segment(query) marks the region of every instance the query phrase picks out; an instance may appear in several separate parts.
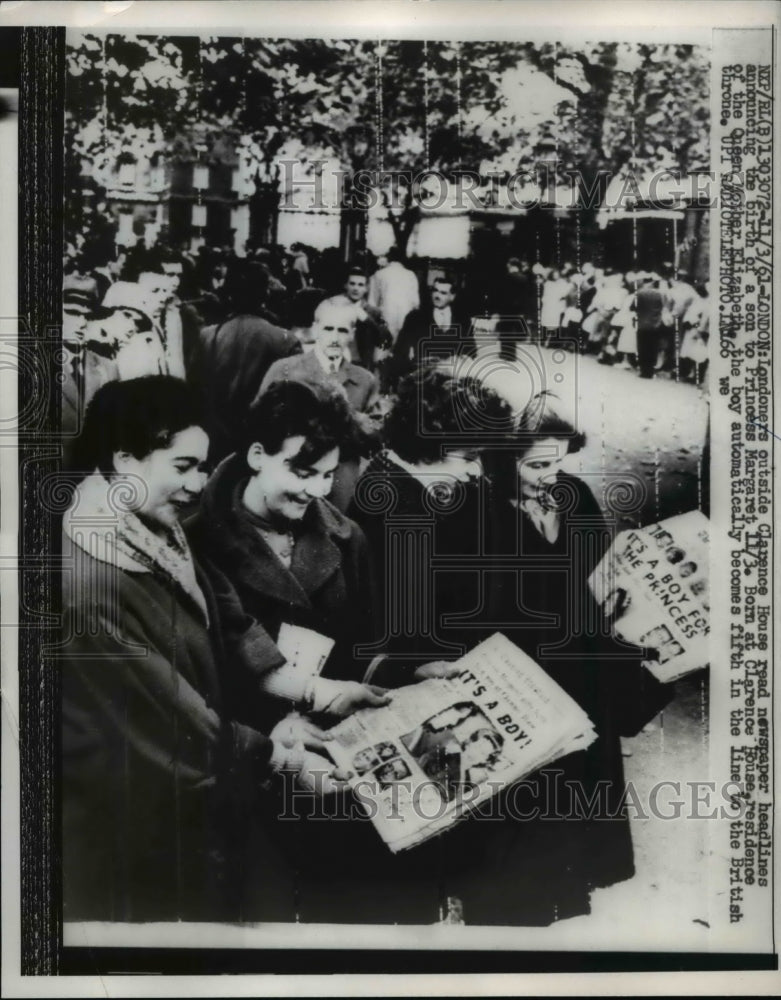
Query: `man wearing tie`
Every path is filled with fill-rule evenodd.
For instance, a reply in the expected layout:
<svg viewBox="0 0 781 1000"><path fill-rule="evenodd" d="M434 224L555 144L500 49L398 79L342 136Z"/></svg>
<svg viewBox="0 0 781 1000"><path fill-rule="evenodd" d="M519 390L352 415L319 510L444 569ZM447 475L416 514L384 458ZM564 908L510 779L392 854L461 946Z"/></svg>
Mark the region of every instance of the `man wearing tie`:
<svg viewBox="0 0 781 1000"><path fill-rule="evenodd" d="M61 429L63 449L63 469L70 470L73 466L75 440L81 430L85 410L95 392L105 383L118 378L117 366L113 360L90 349L86 343L87 326L94 313L95 302L87 288L83 287L74 276L65 278L63 296L63 356L61 402Z"/></svg>
<svg viewBox="0 0 781 1000"><path fill-rule="evenodd" d="M466 347L467 353L476 353L469 318L461 313L455 300L455 280L447 274L434 279L430 304L414 310L407 316L394 347L392 366L394 383L404 375L414 370L420 363L421 342L436 337L446 338L455 348L462 344Z"/></svg>
<svg viewBox="0 0 781 1000"><path fill-rule="evenodd" d="M333 491L329 499L342 511L346 510L352 498L358 476L361 456L371 451L378 444L379 424L382 413L378 383L375 376L349 359L349 346L354 335L355 311L353 305L341 305L327 299L316 308L312 330L314 345L311 351L279 360L272 364L262 382L258 396L262 395L270 385L282 381L298 381L339 388L349 403L359 432L359 439L353 453L345 453L335 475Z"/></svg>

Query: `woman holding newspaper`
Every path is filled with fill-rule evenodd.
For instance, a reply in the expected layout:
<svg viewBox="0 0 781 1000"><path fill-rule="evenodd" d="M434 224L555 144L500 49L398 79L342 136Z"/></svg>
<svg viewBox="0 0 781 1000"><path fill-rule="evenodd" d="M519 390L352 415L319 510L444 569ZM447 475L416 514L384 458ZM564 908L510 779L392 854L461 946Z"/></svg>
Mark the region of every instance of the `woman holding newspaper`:
<svg viewBox="0 0 781 1000"><path fill-rule="evenodd" d="M254 663L242 662L232 673L245 720L266 732L272 726L293 725L311 748L327 752L328 740L324 728L360 709L384 706L390 699L383 689L366 682L380 655L372 652L376 615L368 549L362 529L327 500L342 448L351 445L355 427L342 395L324 386L290 380L269 386L253 406L235 454L222 461L206 486L198 514L186 526L193 549L206 564L229 579L245 612L264 636ZM439 900L428 855L393 859L351 798L327 797L333 786L326 780L320 803L290 787L281 821L269 814L265 827L296 872L295 913L300 922L381 922L432 923L437 919ZM446 665L436 663L418 663L404 679L409 683L447 671ZM393 761L380 766L383 777L393 778ZM291 701L302 715L289 716ZM361 862L348 869L346 858Z"/></svg>
<svg viewBox="0 0 781 1000"><path fill-rule="evenodd" d="M547 889L540 910L558 918L590 912L590 889L628 879L635 873L630 831L622 801L625 791L619 736L635 735L669 700L670 694L641 664L647 652L612 638L587 581L609 546L612 537L598 503L584 480L563 470L569 457L582 448L586 439L567 417L559 399L545 392L533 399L520 418L508 474L502 474L499 463L509 455L500 455L491 468L496 493L486 534L490 556L511 560L512 572L498 568L490 575L488 605L492 623L530 656L586 711L599 737L587 750L570 754L534 776L524 800L527 808L546 820L515 824L516 855L535 857L539 871L547 871Z"/></svg>
<svg viewBox="0 0 781 1000"><path fill-rule="evenodd" d="M510 432L513 415L501 399L469 375L458 375L444 366L419 369L402 380L385 428L386 449L372 460L359 481L352 512L366 533L373 558L384 614L382 648L386 657L376 664L372 679L397 688L409 682L415 665L436 653L457 673L463 670L454 661L495 632L508 607L487 605L496 577L508 577L484 556L495 536L492 524L507 500L494 497L491 482L482 472L485 441ZM526 801L533 789L530 785L517 793L506 790L464 822L409 850L411 857L425 858L435 879L443 912L457 913L471 925L541 925L587 909L588 883L578 876L574 890L569 844L551 840L545 822L516 822L514 816L529 815ZM400 740L448 805L460 795L468 802L472 785L492 778L502 785L503 756L512 754L510 746L518 730L499 732L487 705L485 716L477 699L454 703L445 715L433 715ZM406 594L419 595L413 607L394 596ZM464 687L471 694L480 689L478 676L474 688ZM540 814L539 801L530 804ZM395 705L404 695L397 690Z"/></svg>
<svg viewBox="0 0 781 1000"><path fill-rule="evenodd" d="M431 857L441 893L469 924L541 925L589 912L591 889L630 877L633 869L628 823L620 806L624 788L619 733L631 733L655 714L667 697L639 664L640 651L614 642L606 635L596 641L574 628L569 614L576 607L595 618L598 610L590 598L586 579L610 541L603 517L586 483L559 470L565 455L580 448L584 440L544 395L533 402L498 456L510 460L511 474L503 477L501 465L491 460L488 477L457 478L458 467L447 468L448 454L475 454L475 430L462 417L482 413L492 436L503 425L499 408L488 412L485 389L438 369L422 369L404 379L386 426L386 450L372 462L357 485L354 513L369 538L387 614L394 612L393 593L431 591L430 628L425 620L385 629L386 658L372 675L394 686L404 683L410 665L439 645L444 660L457 658L447 647L467 651L498 630L535 660L553 682L548 697L573 702L589 717L598 735L589 747L575 752L566 742L551 764L502 791L462 825L410 850ZM504 737L492 727L510 715L480 719L478 705L453 706L445 726L434 715L400 740L448 802L454 790L483 779L503 753L511 754L516 729L510 721ZM408 535L414 524L426 525L415 559L389 561L395 517ZM458 737L461 715L474 717L474 741ZM382 488L394 501L390 514L370 502ZM582 546L584 558L572 558L574 544ZM534 737L544 745L544 731ZM586 815L591 801L596 815ZM429 434L420 434L423 419Z"/></svg>
<svg viewBox="0 0 781 1000"><path fill-rule="evenodd" d="M268 655L268 639L241 609L226 579L211 566L208 577L194 558L179 523L180 513L196 501L205 483L208 440L196 401L184 383L166 375L103 385L90 404L80 445L93 470L78 486L64 519L63 636L62 646L63 898L65 920L212 920L241 918L252 859L258 863L265 897L286 900L293 919L291 871L251 817L260 802L272 797L275 773L296 773L303 787L337 787L339 779L327 758L304 749L303 742L318 743L311 733L300 729L293 740L287 723L266 735L249 722L231 679L239 669L255 669ZM329 688L329 697L353 702L376 697L356 688ZM219 625L230 621L231 635Z"/></svg>

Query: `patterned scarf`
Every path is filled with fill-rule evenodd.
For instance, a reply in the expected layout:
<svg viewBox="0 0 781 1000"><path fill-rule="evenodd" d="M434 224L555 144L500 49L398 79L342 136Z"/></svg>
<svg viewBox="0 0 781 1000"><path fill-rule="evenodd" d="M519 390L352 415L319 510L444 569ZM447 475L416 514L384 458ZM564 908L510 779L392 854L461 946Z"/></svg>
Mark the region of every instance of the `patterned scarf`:
<svg viewBox="0 0 781 1000"><path fill-rule="evenodd" d="M120 480L109 482L97 470L78 486L71 506L65 516L63 524L66 535L92 557L126 570L148 572L166 584L173 583L194 602L201 612L207 627L209 622L206 600L197 580L191 553L184 532L178 523L166 530L165 536L155 533L132 511L123 505L123 497L133 493L133 486Z"/></svg>

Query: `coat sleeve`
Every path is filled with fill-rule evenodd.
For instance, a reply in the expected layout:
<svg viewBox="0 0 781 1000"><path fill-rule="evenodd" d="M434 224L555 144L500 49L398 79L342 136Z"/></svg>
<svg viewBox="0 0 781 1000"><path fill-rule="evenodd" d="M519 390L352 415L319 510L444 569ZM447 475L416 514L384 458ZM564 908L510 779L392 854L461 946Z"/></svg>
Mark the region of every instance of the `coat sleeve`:
<svg viewBox="0 0 781 1000"><path fill-rule="evenodd" d="M384 530L384 515L358 511L354 502L349 515L361 517L361 523L355 544L357 561L361 568L358 592L364 594L360 617L356 616L356 622L361 621L360 636L356 642L378 644L383 638L387 614L387 596L383 572ZM363 682L389 688L395 688L414 683L414 671L420 663L397 658L389 659L387 642L370 661L363 662Z"/></svg>
<svg viewBox="0 0 781 1000"><path fill-rule="evenodd" d="M624 737L633 737L669 704L675 693L674 684L663 684L655 678L639 659L629 658L621 661L603 661L602 668L607 698L615 723L617 732Z"/></svg>
<svg viewBox="0 0 781 1000"><path fill-rule="evenodd" d="M71 635L64 649L63 678L64 753L72 759L102 737L107 749L121 752L123 760L134 759L162 777L168 774L180 787L195 789L214 784L220 775L244 778L258 785L270 777L271 740L251 728L220 717L217 709L176 667L177 644L174 636L169 650L158 649L140 617L124 606L120 625L110 607L100 601L89 609L89 627Z"/></svg>
<svg viewBox="0 0 781 1000"><path fill-rule="evenodd" d="M352 650L360 646L373 644L377 637L378 613L377 605L378 597L371 565L370 549L362 528L355 523L350 538L343 547L344 558L343 565L347 581L350 604L352 609L350 635L349 639ZM340 679L348 679L369 681L368 671L370 660L366 658L359 658L348 653L349 664L346 670L342 670Z"/></svg>
<svg viewBox="0 0 781 1000"><path fill-rule="evenodd" d="M605 703L611 714L617 732L624 737L634 736L670 702L674 694L673 685L660 683L643 664L643 660L648 658L648 652L641 647L623 642L608 634L594 639L599 667L599 680ZM606 529L607 523L599 503L588 485L578 477L569 477L579 494L577 513L599 527ZM589 554L583 569L583 586L588 598L593 601L587 580L609 548L607 532L601 531L601 545L589 549ZM602 614L597 608L595 614Z"/></svg>
<svg viewBox="0 0 781 1000"><path fill-rule="evenodd" d="M211 561L200 556L199 562L209 581L215 600L222 638L227 656L235 666L258 678L284 664L285 660L272 637L260 623L246 612L236 591L226 574Z"/></svg>

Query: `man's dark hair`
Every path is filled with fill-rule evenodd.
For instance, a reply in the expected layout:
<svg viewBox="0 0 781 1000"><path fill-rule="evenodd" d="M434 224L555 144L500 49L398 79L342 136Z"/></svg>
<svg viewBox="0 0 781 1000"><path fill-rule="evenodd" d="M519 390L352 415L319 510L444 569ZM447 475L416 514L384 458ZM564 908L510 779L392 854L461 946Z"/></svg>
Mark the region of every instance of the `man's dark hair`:
<svg viewBox="0 0 781 1000"><path fill-rule="evenodd" d="M387 446L396 452L403 460L412 464L424 464L438 461L442 456L443 448L476 448L480 439L478 421L483 430L496 433L509 427L511 409L495 392L469 376L457 376L433 367L423 366L400 380L395 401L385 423L385 438Z"/></svg>
<svg viewBox="0 0 781 1000"><path fill-rule="evenodd" d="M450 285L452 291L455 292L457 287L456 278L450 273L447 272L437 276L433 279L432 288L434 284L446 284Z"/></svg>
<svg viewBox="0 0 781 1000"><path fill-rule="evenodd" d="M76 449L77 467L85 472L98 468L107 477L114 472L113 457L116 452L127 452L140 460L156 450L167 448L176 434L193 426L206 427L197 396L184 381L168 375L152 375L125 381L112 381L99 388L87 408L83 430Z"/></svg>
<svg viewBox="0 0 781 1000"><path fill-rule="evenodd" d="M352 265L347 270L345 274L345 285L350 277L362 277L368 281L368 275L365 269L358 265Z"/></svg>
<svg viewBox="0 0 781 1000"><path fill-rule="evenodd" d="M387 260L390 262L403 262L404 256L398 246L394 244L394 245L390 247L386 254Z"/></svg>
<svg viewBox="0 0 781 1000"><path fill-rule="evenodd" d="M181 257L163 246L158 245L149 248L143 247L137 247L129 253L123 271L123 280L137 281L142 273L152 273L161 274L165 273L164 265L171 263L181 263Z"/></svg>
<svg viewBox="0 0 781 1000"><path fill-rule="evenodd" d="M241 453L246 457L249 448L255 443L260 443L268 454L277 454L289 437L304 436L304 442L294 462L295 468L309 467L335 448L343 449L354 444L356 427L347 402L341 393L309 382L281 381L271 385L252 407L247 417L241 444Z"/></svg>

